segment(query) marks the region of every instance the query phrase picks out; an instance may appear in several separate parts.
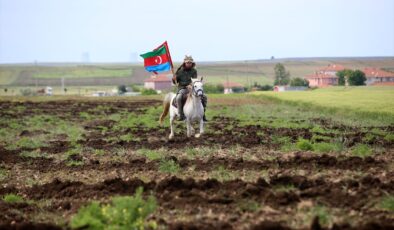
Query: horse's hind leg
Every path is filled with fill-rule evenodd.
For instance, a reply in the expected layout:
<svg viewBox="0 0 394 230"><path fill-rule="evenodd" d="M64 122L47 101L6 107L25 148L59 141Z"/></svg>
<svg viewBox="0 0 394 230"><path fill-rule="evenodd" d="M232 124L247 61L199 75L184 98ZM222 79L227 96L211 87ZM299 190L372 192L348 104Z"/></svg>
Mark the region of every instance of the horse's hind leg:
<svg viewBox="0 0 394 230"><path fill-rule="evenodd" d="M171 132L169 136L169 139L172 140L174 136L174 116L170 116L170 124Z"/></svg>
<svg viewBox="0 0 394 230"><path fill-rule="evenodd" d="M191 128L190 135L194 135L195 133L195 129L193 128L193 124L190 124L190 130Z"/></svg>
<svg viewBox="0 0 394 230"><path fill-rule="evenodd" d="M197 138L199 138L204 132L204 123L203 119L200 120L199 129L199 133L194 136Z"/></svg>

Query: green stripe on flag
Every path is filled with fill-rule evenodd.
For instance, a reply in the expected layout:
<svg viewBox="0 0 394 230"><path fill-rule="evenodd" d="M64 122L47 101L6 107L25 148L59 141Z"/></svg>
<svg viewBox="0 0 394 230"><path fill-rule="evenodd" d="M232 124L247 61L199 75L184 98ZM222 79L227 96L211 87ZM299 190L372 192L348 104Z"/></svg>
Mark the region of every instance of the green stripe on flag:
<svg viewBox="0 0 394 230"><path fill-rule="evenodd" d="M145 59L146 58L155 57L153 56L158 56L162 55L166 53L166 49L165 46L162 46L162 47L154 51L148 52L140 55L141 57Z"/></svg>

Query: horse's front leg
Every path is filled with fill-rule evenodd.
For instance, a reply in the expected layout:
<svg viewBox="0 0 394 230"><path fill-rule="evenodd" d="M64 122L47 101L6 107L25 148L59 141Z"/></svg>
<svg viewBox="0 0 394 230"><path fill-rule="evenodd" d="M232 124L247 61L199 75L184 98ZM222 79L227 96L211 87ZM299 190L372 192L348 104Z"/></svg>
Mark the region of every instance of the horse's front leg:
<svg viewBox="0 0 394 230"><path fill-rule="evenodd" d="M199 133L194 136L197 138L199 138L204 132L204 123L203 119L200 120L199 129Z"/></svg>
<svg viewBox="0 0 394 230"><path fill-rule="evenodd" d="M189 119L188 118L186 122L187 130L187 137L190 138L192 134L191 135L192 131L191 123Z"/></svg>

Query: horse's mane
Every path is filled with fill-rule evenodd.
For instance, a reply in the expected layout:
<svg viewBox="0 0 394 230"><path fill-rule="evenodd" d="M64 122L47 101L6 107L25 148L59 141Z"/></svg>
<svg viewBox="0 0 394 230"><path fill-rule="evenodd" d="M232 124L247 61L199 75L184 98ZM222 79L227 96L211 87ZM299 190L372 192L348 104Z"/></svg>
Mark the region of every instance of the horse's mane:
<svg viewBox="0 0 394 230"><path fill-rule="evenodd" d="M187 101L192 99L192 95L193 89L192 85L188 85L187 87L188 91L186 102L187 102Z"/></svg>

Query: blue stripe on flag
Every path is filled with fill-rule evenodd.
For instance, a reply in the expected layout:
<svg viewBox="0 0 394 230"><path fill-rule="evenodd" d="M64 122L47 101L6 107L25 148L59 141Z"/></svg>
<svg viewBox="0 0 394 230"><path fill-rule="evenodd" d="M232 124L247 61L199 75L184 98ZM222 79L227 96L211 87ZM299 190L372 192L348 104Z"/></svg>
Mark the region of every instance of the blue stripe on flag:
<svg viewBox="0 0 394 230"><path fill-rule="evenodd" d="M155 72L165 71L169 71L171 66L169 62L165 62L167 63L159 64L161 65L149 66L145 67L146 70L150 72L157 71Z"/></svg>

